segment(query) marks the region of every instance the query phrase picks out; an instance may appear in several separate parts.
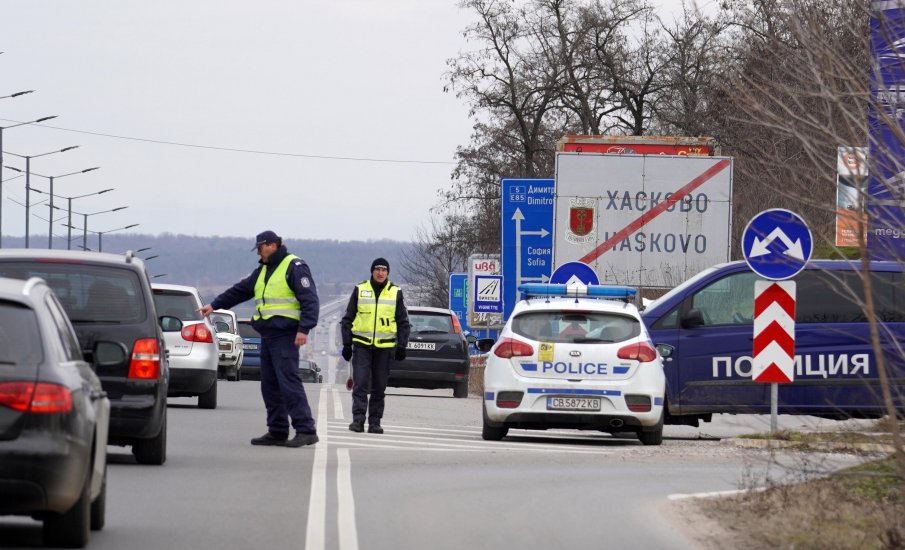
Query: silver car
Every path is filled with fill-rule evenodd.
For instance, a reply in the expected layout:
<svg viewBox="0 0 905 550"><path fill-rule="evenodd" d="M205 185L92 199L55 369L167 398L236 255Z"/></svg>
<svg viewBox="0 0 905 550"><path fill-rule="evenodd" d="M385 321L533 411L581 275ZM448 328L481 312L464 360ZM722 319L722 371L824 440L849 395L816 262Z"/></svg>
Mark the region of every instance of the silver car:
<svg viewBox="0 0 905 550"><path fill-rule="evenodd" d="M218 368L223 377L230 381L237 381L241 379L240 369L244 353L243 340L239 333L237 319L235 313L229 310L215 310L210 317L215 327L218 344L219 359Z"/></svg>
<svg viewBox="0 0 905 550"><path fill-rule="evenodd" d="M217 344L214 339L216 331L209 320L201 316L199 309L204 305L196 288L188 286L165 284L152 284L153 295L158 316L174 317L182 321L183 326L180 332L164 332L164 339L169 357L170 373L168 396L173 397L198 396L198 407L205 409L215 409L217 404L217 385L218 355Z"/></svg>

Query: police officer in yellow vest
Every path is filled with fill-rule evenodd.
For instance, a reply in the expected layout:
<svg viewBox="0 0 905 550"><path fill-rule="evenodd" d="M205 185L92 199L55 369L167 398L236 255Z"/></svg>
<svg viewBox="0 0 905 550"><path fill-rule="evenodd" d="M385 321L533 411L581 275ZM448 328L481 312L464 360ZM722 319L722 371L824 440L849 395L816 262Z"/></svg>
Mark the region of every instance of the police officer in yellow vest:
<svg viewBox="0 0 905 550"><path fill-rule="evenodd" d="M252 298L256 301L252 325L261 335L262 339L260 358L261 390L267 413L267 433L250 441L252 445L299 447L316 443L318 439L315 423L299 374L299 347L307 342L308 334L317 324L319 312L319 301L315 285L308 266L303 260L289 253L278 235L272 231L265 231L257 235L255 249L260 257L260 265L250 276L234 285L201 309L201 313L207 317L214 309L227 309ZM296 433L295 437L289 438L290 418Z"/></svg>
<svg viewBox="0 0 905 550"><path fill-rule="evenodd" d="M382 434L381 420L384 412L385 389L388 383L390 359L403 360L409 336L410 326L401 289L388 280L389 264L385 258L377 258L372 262L370 279L357 285L350 298L341 326L343 346L342 355L347 361L351 360L353 380L352 395L353 399L351 431L363 432L366 413L369 426L368 433Z"/></svg>

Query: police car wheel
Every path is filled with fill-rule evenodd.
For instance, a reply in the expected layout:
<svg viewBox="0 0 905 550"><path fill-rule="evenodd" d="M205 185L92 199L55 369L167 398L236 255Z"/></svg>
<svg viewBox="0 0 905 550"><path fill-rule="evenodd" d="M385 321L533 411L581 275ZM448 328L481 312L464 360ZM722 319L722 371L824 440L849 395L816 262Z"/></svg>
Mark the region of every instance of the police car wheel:
<svg viewBox="0 0 905 550"><path fill-rule="evenodd" d="M485 408L483 416L482 439L490 441L500 441L508 434L508 427L504 426L491 426L487 417Z"/></svg>
<svg viewBox="0 0 905 550"><path fill-rule="evenodd" d="M662 415L660 421L654 431L648 431L638 430L638 438L643 445L648 446L656 446L662 444L663 436L663 418Z"/></svg>

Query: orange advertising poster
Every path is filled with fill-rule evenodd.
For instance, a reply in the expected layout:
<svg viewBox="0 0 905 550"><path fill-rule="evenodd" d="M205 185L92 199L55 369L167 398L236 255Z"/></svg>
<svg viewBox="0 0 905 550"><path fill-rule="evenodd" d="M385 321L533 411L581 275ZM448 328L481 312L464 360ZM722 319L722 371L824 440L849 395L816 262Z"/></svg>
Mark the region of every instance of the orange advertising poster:
<svg viewBox="0 0 905 550"><path fill-rule="evenodd" d="M839 147L837 159L836 221L835 246L858 246L865 243L865 234L861 234L859 240L859 233L866 230L867 216L863 210L864 184L867 176L866 147Z"/></svg>

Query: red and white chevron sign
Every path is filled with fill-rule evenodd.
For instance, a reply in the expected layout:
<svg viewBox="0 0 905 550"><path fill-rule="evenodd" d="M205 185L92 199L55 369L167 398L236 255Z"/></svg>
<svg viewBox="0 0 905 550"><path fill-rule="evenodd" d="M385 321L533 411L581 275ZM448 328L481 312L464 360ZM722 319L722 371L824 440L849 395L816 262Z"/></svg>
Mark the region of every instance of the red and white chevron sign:
<svg viewBox="0 0 905 550"><path fill-rule="evenodd" d="M791 383L794 379L795 351L795 325L796 283L792 281L775 281L757 280L754 286L754 336L752 377L755 382L770 383Z"/></svg>

